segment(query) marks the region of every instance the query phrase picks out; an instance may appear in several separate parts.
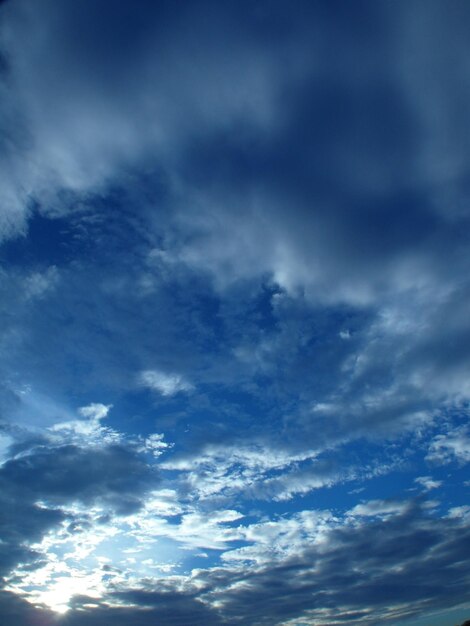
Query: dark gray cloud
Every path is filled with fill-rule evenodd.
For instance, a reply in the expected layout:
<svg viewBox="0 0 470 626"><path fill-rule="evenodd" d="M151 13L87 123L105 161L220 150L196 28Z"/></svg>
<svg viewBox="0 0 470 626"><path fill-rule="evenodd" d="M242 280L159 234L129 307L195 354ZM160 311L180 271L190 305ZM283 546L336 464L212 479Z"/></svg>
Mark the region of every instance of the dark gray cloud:
<svg viewBox="0 0 470 626"><path fill-rule="evenodd" d="M13 623L19 626L53 626L55 617L52 612L42 609L36 608L24 600L20 598L15 594L3 591L0 591L0 613L5 623Z"/></svg>
<svg viewBox="0 0 470 626"><path fill-rule="evenodd" d="M466 564L469 536L468 525L458 520L438 520L426 514L419 506L411 505L402 514L383 521L332 531L325 544L309 547L282 563L253 571L241 570L237 573L218 570L200 574L216 598L223 602L224 614L229 623L277 624L294 617L321 624L340 623L344 620L352 624L392 622L419 614L423 611L453 607L463 601L470 573ZM443 586L443 576L449 582ZM236 580L239 584L228 589Z"/></svg>
<svg viewBox="0 0 470 626"><path fill-rule="evenodd" d="M131 623L137 626L150 626L157 623L163 626L187 626L187 624L217 626L224 623L215 612L206 607L191 594L176 591L164 593L147 593L143 591L130 591L124 594L116 594L108 599L134 603L134 607L113 607L103 604L97 607L96 598L76 597L72 603L72 609L67 615L60 617L44 608L34 607L14 594L0 591L0 614L5 623L14 623L20 626L51 626L59 624L63 626L81 626L86 623L92 626L100 626L112 623L118 626L125 626ZM96 608L91 608L89 604L94 604Z"/></svg>
<svg viewBox="0 0 470 626"><path fill-rule="evenodd" d="M0 574L5 576L19 565L36 564L41 567L44 555L30 546L41 541L48 531L55 529L64 521L74 522L75 514L70 510L73 505L98 507L108 516L133 514L141 507L146 492L157 485L156 475L137 454L134 450L118 445L95 448L81 448L75 445L53 446L40 446L14 459L9 460L0 468L1 502L0 527L2 540L0 548Z"/></svg>
<svg viewBox="0 0 470 626"><path fill-rule="evenodd" d="M111 602L116 601L132 606L120 608L112 608L108 606L103 606L98 609L90 609L83 611L72 611L64 620L64 626L81 626L84 622L97 626L110 622L114 624L123 625L130 623L146 626L153 623L158 623L170 626L184 626L189 623L201 626L205 625L214 626L225 623L220 614L199 600L197 591L190 592L178 591L162 582L162 589L157 591L137 590L130 590L113 594L106 599ZM86 603L86 598L79 600L74 608L80 608L81 602Z"/></svg>
<svg viewBox="0 0 470 626"><path fill-rule="evenodd" d="M467 522L462 519L437 519L416 503L409 503L402 512L378 521L331 530L321 543L305 546L280 562L268 562L261 566L215 568L196 572L186 591L178 590L179 583L170 579L160 583L158 590L152 588L152 581L147 581L143 588L112 593L98 602L94 598L76 597L69 612L57 622L66 626L79 626L83 624L132 623L146 626L157 622L166 626L191 623L200 624L280 624L292 619L318 624L363 624L394 623L420 614L424 611L436 611L457 606L463 602L469 579L468 554L470 533ZM10 612L22 607L20 600L4 595ZM117 600L133 606L114 608L106 604ZM45 613L44 623L49 624Z"/></svg>
<svg viewBox="0 0 470 626"><path fill-rule="evenodd" d="M53 504L61 504L77 500L85 504L100 503L122 513L133 511L140 503L140 496L154 484L155 477L152 471L134 451L119 445L87 449L72 445L67 445L57 448L51 447L40 449L19 458L7 461L0 470L0 479L3 485L3 492L14 495L21 489L25 498L32 500L44 500Z"/></svg>

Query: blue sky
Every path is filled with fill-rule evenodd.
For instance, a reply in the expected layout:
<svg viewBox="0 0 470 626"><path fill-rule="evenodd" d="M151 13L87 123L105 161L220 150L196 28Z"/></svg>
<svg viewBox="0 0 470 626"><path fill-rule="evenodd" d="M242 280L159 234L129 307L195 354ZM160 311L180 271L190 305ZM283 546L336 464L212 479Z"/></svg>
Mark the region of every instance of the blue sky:
<svg viewBox="0 0 470 626"><path fill-rule="evenodd" d="M0 612L3 622L24 626L179 626L373 626L454 626L470 617L470 426L470 271L469 4L462 1L215 1L7 0L0 4Z"/></svg>

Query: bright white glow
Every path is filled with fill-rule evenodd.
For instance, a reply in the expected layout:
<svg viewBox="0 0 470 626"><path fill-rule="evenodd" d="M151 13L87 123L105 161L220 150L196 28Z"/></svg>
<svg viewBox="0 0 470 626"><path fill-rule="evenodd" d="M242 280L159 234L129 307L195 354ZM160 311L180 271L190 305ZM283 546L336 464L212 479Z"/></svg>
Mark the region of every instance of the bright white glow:
<svg viewBox="0 0 470 626"><path fill-rule="evenodd" d="M98 571L87 575L74 571L72 575L65 575L57 578L50 584L46 590L41 590L35 594L35 599L44 604L55 612L63 614L69 610L69 603L73 596L78 595L84 595L96 599L100 597L105 590L101 582L101 573Z"/></svg>

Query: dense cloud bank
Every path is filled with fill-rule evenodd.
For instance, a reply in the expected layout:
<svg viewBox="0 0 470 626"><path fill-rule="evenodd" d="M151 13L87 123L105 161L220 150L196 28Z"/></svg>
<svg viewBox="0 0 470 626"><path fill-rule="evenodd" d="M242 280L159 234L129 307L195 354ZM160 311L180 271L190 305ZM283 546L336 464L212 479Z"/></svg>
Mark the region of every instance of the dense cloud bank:
<svg viewBox="0 0 470 626"><path fill-rule="evenodd" d="M154 583L147 579L139 589L116 589L100 600L77 595L71 604L71 610L62 618L53 618L46 610L34 609L11 594L3 593L2 610L18 615L19 625L34 623L35 618L46 624L57 623L65 625L122 623L149 624L156 620L163 624L294 624L298 623L333 624L376 624L379 620L392 623L421 614L425 609L440 610L459 604L465 595L470 573L467 560L461 557L467 552L470 533L468 523L455 519L436 521L417 502L410 502L402 511L369 523L357 522L328 531L320 541L308 541L292 550L281 559L268 558L260 564L243 566L253 559L254 554L230 555L230 566L194 571L188 579L176 577Z"/></svg>

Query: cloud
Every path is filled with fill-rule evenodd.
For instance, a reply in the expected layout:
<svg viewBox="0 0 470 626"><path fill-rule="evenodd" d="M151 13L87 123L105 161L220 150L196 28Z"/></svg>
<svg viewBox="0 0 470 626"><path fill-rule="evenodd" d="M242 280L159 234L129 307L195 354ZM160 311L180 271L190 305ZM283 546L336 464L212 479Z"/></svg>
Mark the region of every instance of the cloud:
<svg viewBox="0 0 470 626"><path fill-rule="evenodd" d="M17 594L71 611L53 620L64 626L115 624L369 624L400 620L460 603L468 588L468 512L453 484L465 484L470 438L465 423L470 396L468 146L468 7L463 3L349 3L271 2L187 2L176 11L173 3L95 1L92 8L70 0L18 0L1 4L0 49L0 328L0 486L1 514L0 573ZM3 592L0 601L11 623L50 623L51 613ZM402 492L419 488L424 493L437 488L443 504L404 501ZM426 463L446 465L446 480L429 476ZM343 483L361 480L360 492Z"/></svg>
<svg viewBox="0 0 470 626"><path fill-rule="evenodd" d="M158 457L166 450L172 447L172 444L168 443L164 441L164 435L157 433L153 433L147 437L144 441L143 446L143 450L151 452L154 457Z"/></svg>
<svg viewBox="0 0 470 626"><path fill-rule="evenodd" d="M37 336L45 334L52 310L68 311L82 320L78 328L54 317L58 335L47 366L36 356L28 366L36 377L54 369L65 379L69 368L60 366L62 345L66 343L82 366L92 368L96 377L119 388L141 371L140 382L168 398L208 380L240 381L243 370L280 376L273 387L298 385L311 400L337 407L326 429L325 438L394 432L430 421L437 404L467 395L467 333L463 313L468 307L464 236L469 215L453 207L465 193L463 174L447 193L429 187L429 162L418 120L435 136L434 150L445 136L418 106L420 95L410 84L409 68L400 54L402 34L408 42L416 14L402 6L391 17L385 4L371 12L383 39L372 29L350 47L343 42L330 56L331 37L350 20L326 11L321 17L288 15L280 4L269 20L285 19L298 34L294 42L284 29L282 37L258 36L262 23L257 13L243 4L245 31L237 30L241 14L232 5L226 13L213 7L210 20L203 20L190 5L177 17L164 5L144 7L146 18L126 7L113 15L113 25L125 14L126 28L108 32L104 41L93 25L109 12L107 2L96 4L94 21L79 8L49 1L54 20L38 20L33 2L5 5L4 48L9 51L11 80L5 88L22 111L32 138L25 149L34 172L28 193L37 203L33 215L63 216L89 246L92 240L101 269L86 265L83 249L73 249L82 262L73 272L61 270L62 280L71 284L35 310L29 353L44 354ZM298 329L297 342L288 346L296 331L287 319L293 312L282 300L300 301L303 292L305 315L327 315L333 305L363 319L363 328L340 347L315 345L309 328ZM270 302L279 332L262 332L255 328L237 341L236 321L226 312L231 289L242 283L238 296L246 302L253 283L267 279L278 286ZM457 54L467 45L453 13L441 24L438 9L425 21L428 37L413 40L416 64L423 63L436 29ZM206 358L211 339L205 323L207 301L226 314L216 339L225 350L223 359ZM310 369L325 367L323 379L345 378L340 400L304 366L311 358ZM130 268L105 265L104 260L120 256L125 231ZM115 220L103 207L103 197L117 203L123 221ZM128 299L139 309L139 319L129 319ZM467 95L453 83L449 88L462 103ZM170 283L190 292L182 297L171 292ZM305 23L313 24L318 37L315 45ZM163 22L172 33L172 43L162 34ZM442 95L439 99L445 112L452 101ZM421 172L417 180L410 180L409 171ZM87 293L92 275L97 289ZM162 332L147 333L155 324ZM237 367L227 355L237 355Z"/></svg>
<svg viewBox="0 0 470 626"><path fill-rule="evenodd" d="M395 515L401 513L407 509L407 502L379 500L374 500L366 503L356 505L349 513L353 516L380 517L378 518L385 519L391 515Z"/></svg>
<svg viewBox="0 0 470 626"><path fill-rule="evenodd" d="M184 144L200 129L229 126L242 114L258 123L269 121L271 105L269 94L274 85L269 73L273 61L261 54L254 41L240 42L227 21L227 16L213 3L209 22L190 4L177 17L165 2L156 7L147 4L139 12L124 4L118 11L102 0L94 6L94 17L69 2L65 4L49 0L46 10L55 19L39 21L35 4L24 0L12 6L3 6L2 46L9 61L3 85L3 110L8 115L11 138L6 155L10 178L5 177L8 221L3 226L4 237L20 232L29 213L28 204L39 201L43 210L53 214L74 211L62 201L69 194L101 193L118 175L148 159L173 161ZM106 36L94 26L102 20L111 20ZM18 47L16 41L27 33L28 45ZM201 48L199 37L203 34L207 45ZM170 41L165 35L170 29L173 35ZM234 78L239 86L233 90ZM56 114L50 113L52 103ZM217 76L217 90L213 81Z"/></svg>
<svg viewBox="0 0 470 626"><path fill-rule="evenodd" d="M150 519L143 527L146 534L150 533L156 536L166 536L181 544L184 549L197 548L216 550L225 550L230 543L243 538L243 533L238 526L234 526L232 522L239 522L244 516L240 512L233 510L221 510L206 512L189 509L181 515L181 519L176 523L171 521L168 523L164 520L157 520L153 525Z"/></svg>
<svg viewBox="0 0 470 626"><path fill-rule="evenodd" d="M449 463L453 461L457 461L462 464L467 463L470 459L470 438L467 427L461 426L442 434L436 435L430 444L427 456L428 460L435 463L442 464Z"/></svg>
<svg viewBox="0 0 470 626"><path fill-rule="evenodd" d="M113 405L104 405L100 403L93 403L87 406L79 408L78 412L81 418L62 422L57 422L47 429L47 436L53 445L57 445L61 443L68 445L72 443L83 446L103 446L120 443L122 439L122 435L115 430L101 426L101 420L107 417L109 411Z"/></svg>
<svg viewBox="0 0 470 626"><path fill-rule="evenodd" d="M26 498L33 501L42 500L52 503L61 504L77 500L85 504L99 502L119 512L136 509L140 504L139 497L153 482L153 473L133 451L121 445L112 445L99 449L81 448L75 445L65 445L55 448L50 447L35 450L19 458L10 460L2 466L0 477L6 493L14 495L17 490L23 491Z"/></svg>
<svg viewBox="0 0 470 626"><path fill-rule="evenodd" d="M241 8L226 7L226 13L211 2L211 18L204 20L190 4L176 17L165 4L139 12L126 7L112 15L113 25L124 15L126 27L99 34L93 26L110 13L107 1L96 4L94 21L79 8L49 0L48 7L55 20L37 20L35 4L25 1L4 7L3 44L9 54L12 79L4 88L19 110L29 139L20 171L27 196L39 199L44 211L60 212L72 210L59 194L65 189L78 194L101 193L122 173L152 159L157 167L177 179L177 222L186 245L173 251L182 261L215 273L219 281L268 272L287 290L305 286L315 299L337 299L363 305L382 293L431 284L436 278L436 260L449 276L458 266L459 239L454 222L422 189L436 174L426 137L434 137L431 151L435 156L451 125L452 96L463 105L468 97L463 89L449 81L445 95L431 82L425 87L438 92L444 125L433 124L411 79L433 51L434 32L440 31L450 49L460 54L467 44L453 12L443 24L436 11L424 21L427 35L413 38L415 73L400 53L403 38L409 41L417 24L414 10L401 6L391 16L383 3L373 11L374 24L387 35L380 39L372 29L353 45L335 43L339 65L329 54L332 36L345 18L325 13L317 21L307 18L318 37L314 44L299 15L287 15L280 5L270 18L274 21L282 16L298 33L295 44L284 30L281 38L259 37L260 20L253 9L244 4L245 31L238 31ZM451 158L460 172L464 158L452 143ZM163 23L173 33L171 42L165 37ZM462 211L457 217L463 224L468 219ZM223 152L225 167L216 167ZM414 165L418 180L409 180ZM366 58L368 63L364 74L359 69ZM455 251L446 258L443 249ZM427 132L418 132L420 122Z"/></svg>
<svg viewBox="0 0 470 626"><path fill-rule="evenodd" d="M0 610L2 617L6 620L19 626L35 626L39 624L42 626L53 626L55 617L53 613L43 608L34 607L26 601L20 598L15 594L8 592L0 591Z"/></svg>
<svg viewBox="0 0 470 626"><path fill-rule="evenodd" d="M171 396L180 392L187 392L192 390L194 387L181 376L177 374L166 374L166 373L154 370L147 370L140 373L138 378L141 385L149 388L160 393L164 396Z"/></svg>
<svg viewBox="0 0 470 626"><path fill-rule="evenodd" d="M82 599L83 605L77 603L77 610L69 613L63 621L64 626L80 626L84 620L91 626L101 626L111 622L119 626L131 623L137 626L146 626L159 621L163 624L170 626L182 626L189 623L199 626L209 625L218 626L225 622L222 618L198 599L193 591L186 592L182 591L164 590L163 591L139 589L117 592L108 599L115 604L121 603L135 605L130 607L124 606L109 606L103 605L97 608L89 608L86 597Z"/></svg>
<svg viewBox="0 0 470 626"><path fill-rule="evenodd" d="M95 420L98 421L106 417L109 411L112 407L112 405L104 405L100 403L94 403L80 408L79 412L83 417L88 418L93 421Z"/></svg>
<svg viewBox="0 0 470 626"><path fill-rule="evenodd" d="M212 589L211 597L221 605L225 616L243 616L244 621L255 624L299 622L322 624L340 623L345 620L352 624L395 622L418 614L422 611L455 606L461 602L463 589L469 574L462 560L456 568L456 551L463 548L468 530L460 524L429 518L413 505L404 505L400 512L391 513L386 520L346 527L332 528L317 545L311 546L306 542L304 551L300 551L275 565L271 563L258 568L225 570L220 568L199 574ZM440 583L443 570L452 578L452 587L443 588ZM276 598L273 602L273 588Z"/></svg>
<svg viewBox="0 0 470 626"><path fill-rule="evenodd" d="M436 480L429 476L423 476L415 478L415 482L423 487L427 491L441 487L444 481Z"/></svg>
<svg viewBox="0 0 470 626"><path fill-rule="evenodd" d="M3 541L0 557L0 568L3 576L20 564L40 562L43 557L40 545L44 536L66 520L74 517L73 506L96 507L102 511L102 515L127 515L138 510L142 506L145 494L157 484L155 473L132 449L119 445L83 448L73 444L58 446L47 445L43 444L6 461L0 469L2 512L0 521Z"/></svg>
<svg viewBox="0 0 470 626"><path fill-rule="evenodd" d="M343 527L329 514L308 512L274 523L252 525L246 530L257 543L257 551L227 553L226 565L204 570L195 570L190 577L171 577L159 582L156 589L148 579L136 590L115 591L103 602L85 598L77 598L71 610L59 623L80 625L86 617L87 624L107 623L112 615L115 624L126 620L147 625L158 619L166 624L186 623L188 607L195 611L194 623L205 618L209 624L233 624L242 622L260 625L302 622L309 624L332 624L346 622L356 625L380 621L392 623L415 616L424 610L435 611L457 606L461 603L470 573L465 561L457 558L467 540L468 527L461 519L433 519L415 503L404 504L401 510L391 514L385 519ZM119 599L132 606L111 608L113 601ZM240 567L239 559L251 560L251 568ZM443 571L449 584L441 585ZM171 611L176 604L180 608Z"/></svg>

